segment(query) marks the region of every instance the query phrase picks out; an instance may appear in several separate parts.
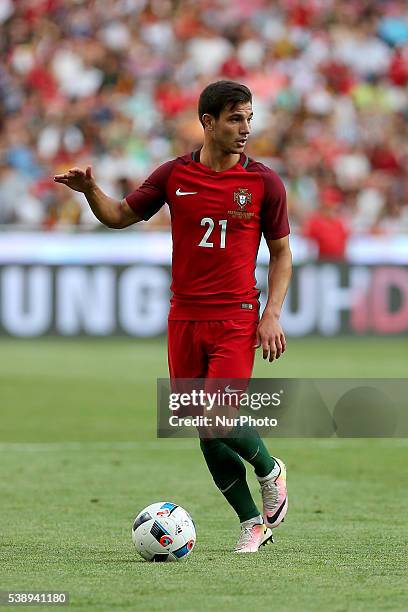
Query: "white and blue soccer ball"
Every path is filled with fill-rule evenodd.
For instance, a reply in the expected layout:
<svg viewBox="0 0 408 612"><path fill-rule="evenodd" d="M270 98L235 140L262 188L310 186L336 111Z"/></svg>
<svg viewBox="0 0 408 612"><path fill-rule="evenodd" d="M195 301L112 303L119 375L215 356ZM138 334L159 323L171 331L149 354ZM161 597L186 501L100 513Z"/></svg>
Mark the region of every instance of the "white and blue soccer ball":
<svg viewBox="0 0 408 612"><path fill-rule="evenodd" d="M196 540L196 532L194 523L190 515L182 507L170 502L157 502L143 509L134 520L132 530L132 538L137 551L146 561L161 562L175 562L184 560L192 553Z"/></svg>

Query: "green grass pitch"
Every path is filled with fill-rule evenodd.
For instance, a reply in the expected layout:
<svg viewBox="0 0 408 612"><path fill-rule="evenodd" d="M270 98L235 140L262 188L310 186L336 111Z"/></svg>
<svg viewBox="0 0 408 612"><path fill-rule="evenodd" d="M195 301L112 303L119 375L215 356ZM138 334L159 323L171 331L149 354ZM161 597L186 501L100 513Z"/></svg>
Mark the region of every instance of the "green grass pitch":
<svg viewBox="0 0 408 612"><path fill-rule="evenodd" d="M250 610L304 611L407 610L408 594L406 574L408 479L406 471L408 440L267 440L270 450L287 461L291 504L285 524L276 531L276 542L254 555L237 556L230 552L238 535L238 522L210 479L195 440L156 440L155 378L167 374L164 340L145 341L117 340L45 340L19 341L2 339L0 346L0 590L69 590L72 610ZM272 366L257 358L256 376L300 377L406 377L407 350L406 339L313 339L289 340L287 354ZM133 518L143 506L158 500L171 500L189 509L196 522L198 538L195 550L186 564L148 564L137 557L129 535ZM250 474L254 495L258 498L255 478Z"/></svg>

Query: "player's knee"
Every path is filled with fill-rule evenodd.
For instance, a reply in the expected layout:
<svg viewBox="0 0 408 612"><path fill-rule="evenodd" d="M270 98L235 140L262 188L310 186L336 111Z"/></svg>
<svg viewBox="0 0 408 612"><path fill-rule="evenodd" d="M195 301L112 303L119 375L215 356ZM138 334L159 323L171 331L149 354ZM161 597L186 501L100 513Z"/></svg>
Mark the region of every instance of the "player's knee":
<svg viewBox="0 0 408 612"><path fill-rule="evenodd" d="M235 428L235 424L228 424L227 422L219 426L217 426L217 436L220 438L226 438L230 437L232 433Z"/></svg>
<svg viewBox="0 0 408 612"><path fill-rule="evenodd" d="M220 425L216 424L218 425L197 428L199 433L200 439L210 440L221 439L229 437L234 429L234 425L224 424Z"/></svg>
<svg viewBox="0 0 408 612"><path fill-rule="evenodd" d="M222 441L219 440L214 438L200 438L200 447L202 451L205 456L209 453L213 454L218 452L222 445Z"/></svg>

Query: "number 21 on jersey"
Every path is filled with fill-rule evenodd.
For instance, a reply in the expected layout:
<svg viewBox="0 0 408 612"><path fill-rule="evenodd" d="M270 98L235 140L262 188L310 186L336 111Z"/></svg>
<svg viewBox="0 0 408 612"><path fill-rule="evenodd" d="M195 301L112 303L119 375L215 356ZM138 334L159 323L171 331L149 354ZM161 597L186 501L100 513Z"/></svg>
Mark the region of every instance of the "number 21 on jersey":
<svg viewBox="0 0 408 612"><path fill-rule="evenodd" d="M207 228L198 246L206 248L213 248L215 243L208 241L214 229L215 224L213 219L209 217L204 217L201 221L200 225ZM218 224L221 228L220 233L220 237L219 248L225 249L226 243L226 236L227 220L219 220Z"/></svg>

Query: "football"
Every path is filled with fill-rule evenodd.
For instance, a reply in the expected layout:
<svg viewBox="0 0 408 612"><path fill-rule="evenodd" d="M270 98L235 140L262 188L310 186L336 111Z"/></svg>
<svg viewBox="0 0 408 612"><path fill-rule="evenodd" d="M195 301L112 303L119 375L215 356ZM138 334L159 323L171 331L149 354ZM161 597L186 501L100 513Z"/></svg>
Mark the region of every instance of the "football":
<svg viewBox="0 0 408 612"><path fill-rule="evenodd" d="M150 505L141 511L134 520L132 530L132 539L137 551L145 560L155 562L176 562L184 560L192 553L196 540L195 526L191 517L182 507L170 502L158 502Z"/></svg>

